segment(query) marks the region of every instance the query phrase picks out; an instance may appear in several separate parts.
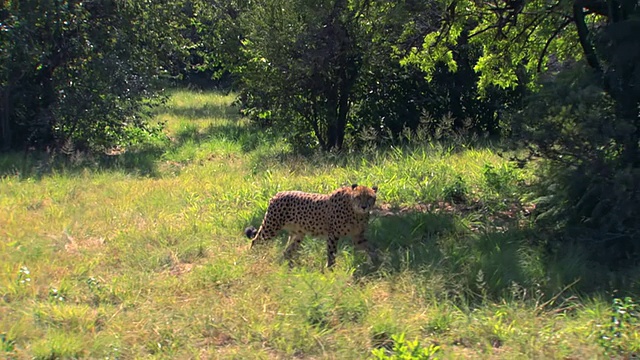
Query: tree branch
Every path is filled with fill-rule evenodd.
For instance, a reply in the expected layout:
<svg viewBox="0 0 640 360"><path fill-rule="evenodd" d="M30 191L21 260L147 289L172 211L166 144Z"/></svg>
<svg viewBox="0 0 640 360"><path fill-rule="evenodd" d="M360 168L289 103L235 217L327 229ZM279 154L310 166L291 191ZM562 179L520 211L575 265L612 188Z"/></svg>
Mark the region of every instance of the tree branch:
<svg viewBox="0 0 640 360"><path fill-rule="evenodd" d="M541 72L541 68L544 57L551 43L560 32L567 26L574 21L573 20L572 18L569 18L557 28L547 41L542 51L538 60L537 68L537 72Z"/></svg>
<svg viewBox="0 0 640 360"><path fill-rule="evenodd" d="M543 21L545 17L549 15L548 13L542 13L534 17L530 23L526 24L523 28L512 40L514 42L517 40L524 34L529 30L535 31L535 30L539 24ZM523 43L526 44L531 34L531 32L527 37Z"/></svg>
<svg viewBox="0 0 640 360"><path fill-rule="evenodd" d="M499 28L499 25L497 24L495 25L491 25L481 30L479 30L468 36L469 40L470 39L481 34L490 30Z"/></svg>
<svg viewBox="0 0 640 360"><path fill-rule="evenodd" d="M588 39L589 31L587 26L585 22L585 14L583 10L584 5L582 3L586 1L581 1L577 0L579 1L574 2L573 9L573 16L579 38L579 40L584 52L586 60L590 67L599 72L603 72L601 67L595 50L591 44Z"/></svg>

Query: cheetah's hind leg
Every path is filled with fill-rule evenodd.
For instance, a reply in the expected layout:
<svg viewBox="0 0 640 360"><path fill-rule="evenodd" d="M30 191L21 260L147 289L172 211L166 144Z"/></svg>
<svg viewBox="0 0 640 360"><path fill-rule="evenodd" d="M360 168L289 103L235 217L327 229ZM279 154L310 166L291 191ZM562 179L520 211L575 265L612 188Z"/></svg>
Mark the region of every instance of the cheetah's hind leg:
<svg viewBox="0 0 640 360"><path fill-rule="evenodd" d="M298 233L292 233L289 237L289 243L284 253L284 259L288 260L290 269L294 264L294 259L298 252L301 243L304 237L304 234Z"/></svg>

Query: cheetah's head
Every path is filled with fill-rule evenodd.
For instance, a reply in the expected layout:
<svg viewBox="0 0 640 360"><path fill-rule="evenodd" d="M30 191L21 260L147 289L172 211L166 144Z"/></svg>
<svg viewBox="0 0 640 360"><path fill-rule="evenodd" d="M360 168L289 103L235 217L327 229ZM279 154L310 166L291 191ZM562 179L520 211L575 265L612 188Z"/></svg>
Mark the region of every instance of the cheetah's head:
<svg viewBox="0 0 640 360"><path fill-rule="evenodd" d="M353 208L356 213L365 214L369 213L372 210L376 200L377 186L374 186L370 188L365 186L360 186L354 183L351 188L352 204Z"/></svg>

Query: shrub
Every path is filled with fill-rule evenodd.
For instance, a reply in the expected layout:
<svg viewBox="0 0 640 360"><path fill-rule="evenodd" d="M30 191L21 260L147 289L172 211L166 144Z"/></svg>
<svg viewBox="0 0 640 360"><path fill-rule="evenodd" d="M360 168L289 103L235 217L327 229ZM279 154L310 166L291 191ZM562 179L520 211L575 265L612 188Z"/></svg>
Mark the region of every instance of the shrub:
<svg viewBox="0 0 640 360"><path fill-rule="evenodd" d="M127 141L133 127L153 134L146 122L148 109L164 100L160 94L163 69L180 47L178 34L180 19L180 2L97 2L38 0L9 2L0 14L0 73L0 97L6 105L0 109L0 149L32 147L42 148L61 147L72 143L77 147L101 149Z"/></svg>
<svg viewBox="0 0 640 360"><path fill-rule="evenodd" d="M392 335L393 344L393 348L389 351L383 347L373 350L372 353L375 359L382 360L398 360L402 359L409 360L421 360L436 359L435 355L440 351L440 347L432 344L427 347L423 347L418 340L412 341L405 340L405 334L400 332L400 334Z"/></svg>
<svg viewBox="0 0 640 360"><path fill-rule="evenodd" d="M512 131L519 143L531 149L533 155L541 156L548 160L540 168L538 194L538 224L549 229L563 231L556 241L580 241L592 250L593 259L616 267L633 263L636 255L640 252L640 224L636 221L640 216L640 194L634 187L640 180L640 168L635 159L630 161L625 155L627 146L621 132L625 132L627 121L616 114L616 103L598 83L596 78L578 65L544 81L541 91L528 97L529 105L513 118Z"/></svg>

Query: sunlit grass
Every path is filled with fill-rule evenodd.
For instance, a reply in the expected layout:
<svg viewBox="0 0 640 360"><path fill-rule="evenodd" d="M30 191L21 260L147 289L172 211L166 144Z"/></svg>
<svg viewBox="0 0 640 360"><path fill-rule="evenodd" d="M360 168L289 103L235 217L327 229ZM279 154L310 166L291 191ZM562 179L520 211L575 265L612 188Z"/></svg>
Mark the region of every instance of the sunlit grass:
<svg viewBox="0 0 640 360"><path fill-rule="evenodd" d="M369 357L375 347L391 347L392 336L401 333L426 345L438 344L441 358L597 358L605 355L598 341L612 314L608 299L601 295L569 296L600 289L611 274L588 263L578 250L563 257L548 259L528 219L517 217L516 224L496 224L495 213L508 209L508 203L525 198L523 185L533 180L531 170L511 168L490 147L459 149L430 145L385 149L361 155L318 155L303 157L291 154L286 142L251 132L251 125L231 106L233 95L176 91L155 119L165 122L170 144L152 158L151 171L142 172L116 160L114 166L70 167L48 172L23 172L14 155L0 158L4 172L0 180L0 357L31 358L323 358L360 359ZM258 252L250 251L242 230L247 224L259 225L269 198L278 191L291 189L325 192L353 182L380 186L379 202L383 209L401 209L375 212L368 234L381 254L381 263L371 270L345 241L333 272L323 271L325 244L308 239L303 246L297 267L290 271L282 259L284 237ZM445 211L450 197L458 187L465 191L467 212ZM638 327L627 328L630 349L638 346ZM597 278L593 285L584 279Z"/></svg>

